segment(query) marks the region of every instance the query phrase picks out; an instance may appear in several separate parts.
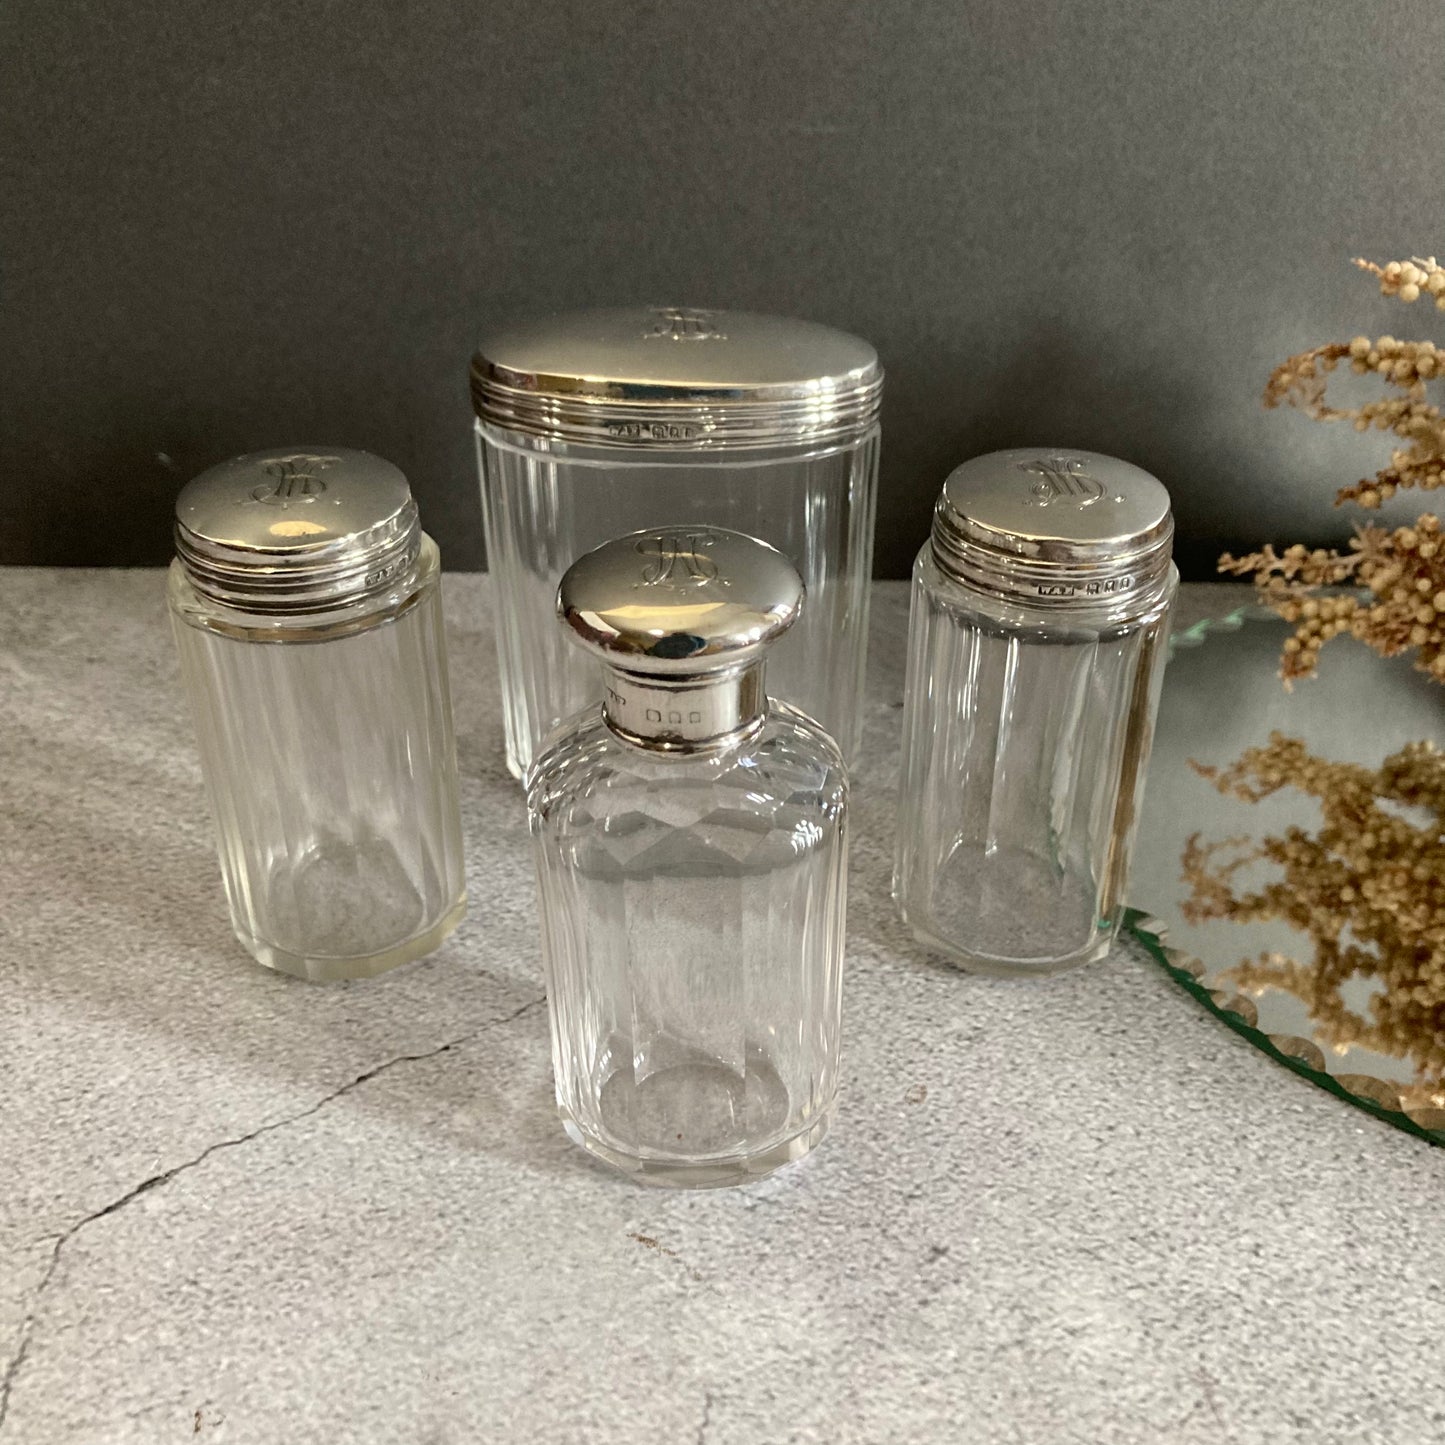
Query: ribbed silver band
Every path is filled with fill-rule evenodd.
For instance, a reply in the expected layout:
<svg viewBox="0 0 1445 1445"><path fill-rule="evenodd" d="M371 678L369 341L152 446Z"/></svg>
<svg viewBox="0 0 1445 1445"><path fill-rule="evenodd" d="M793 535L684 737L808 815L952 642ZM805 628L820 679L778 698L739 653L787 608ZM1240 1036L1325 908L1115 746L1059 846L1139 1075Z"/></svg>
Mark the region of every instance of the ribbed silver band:
<svg viewBox="0 0 1445 1445"><path fill-rule="evenodd" d="M684 399L648 399L645 388L618 387L617 396L570 396L512 387L472 365L471 384L475 412L483 423L506 430L591 446L675 450L740 450L792 444L826 445L866 432L876 423L881 397L881 374L862 386L846 390L819 389L802 397L760 400L745 393Z"/></svg>
<svg viewBox="0 0 1445 1445"><path fill-rule="evenodd" d="M197 592L223 605L254 613L305 616L338 609L386 594L415 563L420 551L422 535L416 504L411 500L394 518L360 536L340 538L310 551L269 552L255 547L232 547L195 534L178 522L175 531L176 554Z"/></svg>
<svg viewBox="0 0 1445 1445"><path fill-rule="evenodd" d="M931 539L932 554L940 570L961 584L996 597L1023 602L1035 607L1104 609L1112 619L1120 620L1149 611L1168 582L1172 552L1172 524L1137 547L1125 547L1105 558L1082 562L1075 558L1064 560L1049 556L1046 543L1039 546L1031 556L988 546L958 530L942 502L935 510Z"/></svg>
<svg viewBox="0 0 1445 1445"><path fill-rule="evenodd" d="M643 748L669 752L704 752L723 747L748 735L760 722L768 704L763 686L764 664L759 661L727 671L672 677L639 674L608 666L604 672L604 716L610 728L625 740Z"/></svg>

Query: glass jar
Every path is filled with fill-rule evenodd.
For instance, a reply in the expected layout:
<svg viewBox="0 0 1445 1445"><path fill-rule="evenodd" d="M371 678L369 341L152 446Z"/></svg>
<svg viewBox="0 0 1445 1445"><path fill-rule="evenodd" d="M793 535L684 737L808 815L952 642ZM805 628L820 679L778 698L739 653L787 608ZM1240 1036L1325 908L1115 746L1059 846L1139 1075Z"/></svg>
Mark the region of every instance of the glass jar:
<svg viewBox="0 0 1445 1445"><path fill-rule="evenodd" d="M813 720L763 691L763 654L796 616L804 591L792 564L766 544L721 528L641 532L609 543L580 559L561 579L559 607L567 631L602 663L601 701L560 729L532 768L528 796L538 875L557 1102L568 1135L585 1149L644 1183L704 1188L746 1182L808 1152L827 1132L838 1086L847 859L845 770L837 745Z"/></svg>
<svg viewBox="0 0 1445 1445"><path fill-rule="evenodd" d="M1048 974L1104 957L1116 937L1165 661L1168 614L1179 580L1171 559L1173 526L1168 495L1157 479L1129 463L1090 453L1021 449L980 456L951 473L936 507L931 540L919 554L913 576L903 752L893 888L901 914L920 940L970 969L995 973Z"/></svg>
<svg viewBox="0 0 1445 1445"><path fill-rule="evenodd" d="M598 694L596 673L573 658L552 619L556 588L563 570L582 553L626 531L659 524L733 527L766 540L794 561L809 592L808 612L772 658L769 677L778 695L817 718L852 753L859 739L872 552L882 374L873 347L855 337L808 322L731 312L639 307L558 315L485 336L471 367L488 563L494 582L509 767L521 777L545 733Z"/></svg>
<svg viewBox="0 0 1445 1445"><path fill-rule="evenodd" d="M388 463L358 450L297 448L255 453L216 466L186 485L176 501L177 558L169 571L169 604L217 834L223 880L236 937L260 963L314 981L365 977L430 953L465 915L465 897L455 755L447 681L437 547L422 531L405 476Z"/></svg>

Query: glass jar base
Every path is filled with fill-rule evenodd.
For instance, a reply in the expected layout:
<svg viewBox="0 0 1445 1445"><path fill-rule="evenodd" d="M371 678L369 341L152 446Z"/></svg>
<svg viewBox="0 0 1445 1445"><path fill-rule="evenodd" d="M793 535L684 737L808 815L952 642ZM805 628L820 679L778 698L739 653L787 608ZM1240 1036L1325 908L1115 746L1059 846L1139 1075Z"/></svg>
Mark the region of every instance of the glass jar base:
<svg viewBox="0 0 1445 1445"><path fill-rule="evenodd" d="M905 910L902 916L916 940L932 952L940 954L952 965L967 972L1002 977L1046 977L1066 972L1103 959L1111 951L1117 930L1111 928L1086 948L1055 957L1033 958L1006 958L971 952L954 942L947 940L909 917Z"/></svg>
<svg viewBox="0 0 1445 1445"><path fill-rule="evenodd" d="M577 1120L562 1110L563 1127L569 1138L585 1151L643 1186L695 1190L733 1187L758 1181L783 1166L806 1157L822 1140L830 1129L835 1106L830 1105L801 1131L754 1153L695 1159L627 1153L587 1132Z"/></svg>
<svg viewBox="0 0 1445 1445"><path fill-rule="evenodd" d="M376 953L353 957L311 956L294 953L235 928L236 938L260 964L277 972L314 982L337 982L374 977L393 968L419 959L435 951L455 930L466 915L466 898L464 893L436 924L402 943Z"/></svg>

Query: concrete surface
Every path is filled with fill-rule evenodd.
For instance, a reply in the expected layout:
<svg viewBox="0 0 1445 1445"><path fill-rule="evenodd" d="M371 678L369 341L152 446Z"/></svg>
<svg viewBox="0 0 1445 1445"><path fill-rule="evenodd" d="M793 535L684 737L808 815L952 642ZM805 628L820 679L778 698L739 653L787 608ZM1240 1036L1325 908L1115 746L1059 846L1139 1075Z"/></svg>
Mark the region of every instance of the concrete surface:
<svg viewBox="0 0 1445 1445"><path fill-rule="evenodd" d="M966 977L938 966L902 933L886 896L906 610L902 583L878 589L866 759L857 779L844 1094L837 1129L810 1160L746 1190L689 1196L646 1192L599 1169L566 1142L554 1118L522 797L503 769L495 668L479 576L447 577L473 912L441 954L371 983L323 987L266 974L231 941L163 608L161 572L0 571L0 1445L190 1441L757 1445L872 1442L1428 1442L1445 1439L1445 1212L1441 1154L1298 1081L1223 1028L1127 947L1101 966L1040 985ZM1218 591L1189 598L1190 615L1221 605Z"/></svg>

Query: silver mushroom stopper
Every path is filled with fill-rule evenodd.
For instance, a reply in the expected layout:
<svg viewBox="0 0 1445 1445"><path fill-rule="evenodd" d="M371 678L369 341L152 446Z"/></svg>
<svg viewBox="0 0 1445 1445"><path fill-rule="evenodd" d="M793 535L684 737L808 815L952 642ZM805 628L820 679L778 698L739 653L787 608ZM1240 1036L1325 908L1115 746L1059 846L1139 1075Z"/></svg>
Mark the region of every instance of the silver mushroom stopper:
<svg viewBox="0 0 1445 1445"><path fill-rule="evenodd" d="M753 730L766 710L762 665L768 647L799 617L805 589L797 570L781 552L754 537L724 528L682 525L646 529L609 541L578 559L562 578L557 597L558 616L577 642L606 665L605 720L621 737L640 746L667 751L698 751L720 747Z"/></svg>

